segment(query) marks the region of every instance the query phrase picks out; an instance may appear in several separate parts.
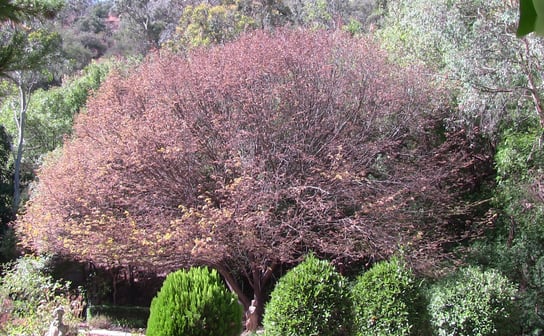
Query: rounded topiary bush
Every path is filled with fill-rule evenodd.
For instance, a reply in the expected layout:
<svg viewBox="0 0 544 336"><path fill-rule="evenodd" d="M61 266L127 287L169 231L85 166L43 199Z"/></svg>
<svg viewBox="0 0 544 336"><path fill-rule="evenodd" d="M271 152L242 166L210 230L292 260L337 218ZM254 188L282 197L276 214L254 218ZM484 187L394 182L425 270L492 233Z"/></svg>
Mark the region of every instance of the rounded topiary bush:
<svg viewBox="0 0 544 336"><path fill-rule="evenodd" d="M168 275L156 297L152 300L146 335L151 336L238 336L242 329L242 319L243 309L239 304L235 295L226 289L216 271L202 267L192 268L188 271L177 271Z"/></svg>
<svg viewBox="0 0 544 336"><path fill-rule="evenodd" d="M432 325L437 335L442 336L450 335L467 336L507 335L516 335L519 331L519 321L516 317L516 305L513 299L517 292L515 286L505 277L494 270L483 271L475 267L468 267L460 270L452 277L443 280L432 286L429 292L430 296L429 310Z"/></svg>
<svg viewBox="0 0 544 336"><path fill-rule="evenodd" d="M426 315L426 305L424 297L413 273L400 258L395 257L390 260L377 263L369 270L358 277L352 289L352 298L354 306L355 335L359 336L370 335L427 335L429 330Z"/></svg>
<svg viewBox="0 0 544 336"><path fill-rule="evenodd" d="M329 262L317 259L314 255L309 255L302 263L285 274L278 282L271 294L270 300L266 307L263 322L267 336L313 335L328 336L349 335L349 328L351 321L351 304L346 282L343 276L339 274Z"/></svg>

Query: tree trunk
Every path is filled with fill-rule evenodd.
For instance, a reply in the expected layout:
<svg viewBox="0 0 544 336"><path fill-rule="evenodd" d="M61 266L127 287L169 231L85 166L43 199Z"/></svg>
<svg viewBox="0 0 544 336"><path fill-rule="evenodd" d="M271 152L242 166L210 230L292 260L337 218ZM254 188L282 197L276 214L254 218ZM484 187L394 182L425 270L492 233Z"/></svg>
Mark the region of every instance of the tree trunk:
<svg viewBox="0 0 544 336"><path fill-rule="evenodd" d="M264 312L264 307L265 299L264 294L262 290L255 290L253 299L250 306L246 311L245 316L246 319L245 324L245 330L254 332L258 328L261 323Z"/></svg>
<svg viewBox="0 0 544 336"><path fill-rule="evenodd" d="M20 184L21 180L20 175L22 158L23 154L24 140L24 130L26 119L26 113L28 105L28 93L26 89L20 81L18 84L19 94L19 111L14 111L14 116L18 131L17 146L17 150L14 165L14 175L13 180L14 184L13 201L12 208L14 213L16 213L18 209L20 203L21 195L21 189Z"/></svg>
<svg viewBox="0 0 544 336"><path fill-rule="evenodd" d="M261 323L262 318L264 311L265 297L263 289L264 289L270 280L277 266L276 263L264 270L255 263L252 267L252 278L250 282L253 289L253 300L249 300L228 270L224 267L219 265L214 265L214 267L223 277L226 282L229 289L237 295L240 303L243 305L245 313L245 328L249 331L255 331Z"/></svg>
<svg viewBox="0 0 544 336"><path fill-rule="evenodd" d="M528 89L530 93L534 103L536 112L540 122L540 126L544 129L544 109L538 88L535 82L534 75L532 71L532 64L530 54L530 48L527 39L523 39L525 46L525 50L526 56L521 55L522 61L525 60L522 64L526 75L528 80Z"/></svg>
<svg viewBox="0 0 544 336"><path fill-rule="evenodd" d="M264 312L265 297L264 292L265 287L267 286L277 266L274 264L270 267L264 269L255 263L252 267L252 280L251 282L254 294L253 299L249 308L246 312L246 331L255 331L261 323Z"/></svg>
<svg viewBox="0 0 544 336"><path fill-rule="evenodd" d="M226 268L220 265L212 265L221 275L225 281L230 290L237 295L240 303L243 307L246 312L249 308L250 304L249 300L240 287L236 282L234 278Z"/></svg>
<svg viewBox="0 0 544 336"><path fill-rule="evenodd" d="M118 268L114 268L110 270L110 274L112 281L112 302L114 306L117 305L117 300L118 288L120 269Z"/></svg>

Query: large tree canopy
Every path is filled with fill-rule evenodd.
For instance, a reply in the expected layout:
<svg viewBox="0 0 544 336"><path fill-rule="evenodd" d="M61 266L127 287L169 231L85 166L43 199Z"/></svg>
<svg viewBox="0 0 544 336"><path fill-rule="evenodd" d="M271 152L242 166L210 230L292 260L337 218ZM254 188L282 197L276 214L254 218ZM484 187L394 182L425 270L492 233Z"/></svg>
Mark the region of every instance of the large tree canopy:
<svg viewBox="0 0 544 336"><path fill-rule="evenodd" d="M62 153L39 172L40 183L17 227L27 245L39 251L56 251L104 265L132 265L170 269L203 263L219 270L247 308L249 301L237 280L244 280L251 285L258 302L262 304L263 287L278 267L295 263L309 250L332 258L340 268L352 262L383 258L402 247L423 265L430 257L444 252L445 245L468 235L471 223L463 217L470 208L459 200L459 195L477 185L478 171L488 158L472 153L462 132L446 133L440 128L442 113L433 104L442 92L431 87L423 69L402 69L387 62L387 57L371 42L336 33L279 30L274 33L259 31L223 46L194 50L184 57L166 53L152 55L134 74L111 76L75 123L73 139L65 144Z"/></svg>

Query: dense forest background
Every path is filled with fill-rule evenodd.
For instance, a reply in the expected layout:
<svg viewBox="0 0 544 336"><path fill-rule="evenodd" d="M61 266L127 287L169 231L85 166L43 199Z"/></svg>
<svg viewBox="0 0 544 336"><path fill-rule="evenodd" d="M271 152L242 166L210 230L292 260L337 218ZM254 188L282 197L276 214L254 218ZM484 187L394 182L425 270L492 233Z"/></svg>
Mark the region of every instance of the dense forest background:
<svg viewBox="0 0 544 336"><path fill-rule="evenodd" d="M39 215L48 203L40 199L40 179L62 181L47 186L63 203L81 212L90 209L76 208L74 199L63 195L59 185L86 184L85 177L62 180L66 174L78 175L70 164L80 152L71 141L86 133L95 134L120 119L119 111L134 111L148 103L146 94L157 98L156 105L168 100L160 95L166 92L191 100L156 74L183 82L193 92L208 92L191 108L221 114L224 110L215 103L229 94L229 83L215 74L213 66L227 77L243 77L261 83L244 71L244 63L276 74L295 63L294 70L321 73L316 46L299 36L290 41L290 29L314 37L325 31L342 46L342 73L330 83L316 75L315 82L328 88L346 84L341 79L375 82L377 99L359 100L365 106L387 106L387 111L374 116L371 135L350 144L351 138L334 139L338 152L322 150L329 157L345 155L333 177L326 179L327 164L313 158L315 189L297 198L276 193L276 217L284 216L299 201L297 220L313 216L327 222L332 216L338 224L365 215L388 234L387 239L374 232L361 238L355 231L348 231L353 239L337 240L338 244L352 244L356 237L372 241L365 253L335 246L326 241L317 248L347 274L402 251L421 276L437 279L467 264L500 271L518 286L524 334L540 334L544 328L544 222L543 89L544 42L537 36L516 37L518 2L508 0L412 1L396 0L234 0L212 1L155 0L20 1L23 15L2 17L0 60L0 212L1 228L0 261L7 262L46 245L35 238L49 232ZM114 249L91 253L73 243L47 245L49 251L71 256L76 251L104 273L99 283L95 276L95 296L125 302L115 285L125 278L128 282L189 263L214 265L231 284L240 283L266 294L260 286L295 264L310 246L299 247L297 239L285 241L299 250L278 249L273 252L286 257L253 268L234 258L225 260L215 255L229 244L203 247L202 257L186 261L181 253L174 262L164 252L139 264L132 261L145 258L135 253L122 259ZM220 222L223 215L208 205L221 203L221 209L232 209L253 196L268 200L267 191L281 189L270 181L266 188L244 181L235 185L239 162L225 162L220 171L213 162L198 158L201 170L207 170L207 183L224 185L208 189L195 199L187 197L182 216L189 223L196 215ZM165 174L148 178L149 170L119 166L142 180L133 190L148 190L147 182L161 188L152 198L155 205L176 188L185 190L169 179L174 173L151 156L141 159L149 167ZM343 111L344 105L357 104L355 96L335 97L332 89L306 98L293 99L302 106ZM201 115L194 116L207 138L238 144L249 140L229 137L240 130L221 118L221 129ZM364 212L345 200L340 216L334 212L319 183L330 187L337 197L365 199L380 209ZM154 125L135 117L125 122L150 140L168 142L168 135L156 140L164 120ZM329 115L321 119L296 121L311 131L302 138L317 142L330 135L318 128L321 122L342 124ZM359 165L338 148L352 148L353 156L373 156L364 179L352 171ZM283 49L294 63L266 62L267 48ZM99 153L115 147L115 139L98 143L78 144ZM138 239L155 241L153 248L169 248L146 227ZM141 207L149 206L146 196L124 191L128 201ZM303 136L288 136L263 127L262 131L286 143ZM171 70L180 65L210 81L209 88L181 70ZM357 75L349 61L372 60ZM287 35L284 45L268 37L275 32ZM253 126L266 125L271 115L261 115ZM233 59L226 65L216 60L221 52ZM295 160L297 156L286 150L279 161ZM315 233L330 229L311 227L312 238L327 240ZM256 248L244 261L267 254ZM371 186L363 192L353 187L354 181ZM131 241L118 243L119 249L131 250ZM266 98L268 86L253 86ZM409 101L413 110L407 111L396 105ZM232 97L251 100L253 96L233 93ZM114 220L131 220L125 211ZM211 154L237 150L225 146ZM203 63L183 63L185 59L201 59ZM312 87L311 82L300 81L297 87ZM281 172L304 175L305 169ZM388 128L392 119L403 127ZM161 226L162 238L172 233ZM162 211L163 218L180 215ZM314 54L304 54L303 42ZM342 190L354 190L354 195L342 195ZM328 49L330 41L324 38L321 46ZM131 103L115 103L130 96ZM248 288L238 288L237 292L248 294ZM243 110L249 120L254 112ZM223 200L234 194L232 204ZM104 125L87 119L103 119ZM177 161L175 169L187 169ZM391 237L403 237L403 245ZM275 93L287 88L278 84ZM268 43L257 44L255 36ZM187 176L199 178L188 169ZM130 162L130 153L121 159ZM189 118L178 127L194 121ZM124 129L111 127L118 134ZM66 140L72 144L63 149Z"/></svg>

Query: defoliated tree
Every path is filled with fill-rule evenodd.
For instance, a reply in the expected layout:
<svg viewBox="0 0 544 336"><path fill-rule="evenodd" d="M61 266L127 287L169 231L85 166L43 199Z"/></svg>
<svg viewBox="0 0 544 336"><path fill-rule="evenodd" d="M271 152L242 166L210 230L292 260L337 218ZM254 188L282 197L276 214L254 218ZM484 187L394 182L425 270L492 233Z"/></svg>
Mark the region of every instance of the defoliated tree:
<svg viewBox="0 0 544 336"><path fill-rule="evenodd" d="M262 313L267 287L280 267L296 264L308 250L331 257L340 268L349 268L352 263L387 257L403 244L420 266L447 252L443 248L459 238L473 235L467 226L472 208L458 197L477 185L482 155L475 155L462 132L443 134L435 128L441 124L441 114L432 102L441 95L435 86L431 89L424 69L402 69L390 63L376 45L367 39L354 39L340 32L276 29L273 33L259 30L225 45L194 49L185 56L162 53L153 56L127 78L111 75L75 123L73 139L63 145L62 154L39 171L39 185L17 227L27 245L40 251L54 251L108 266L129 265L158 268L164 271L190 265L207 265L218 270L247 310L254 298L258 316Z"/></svg>

